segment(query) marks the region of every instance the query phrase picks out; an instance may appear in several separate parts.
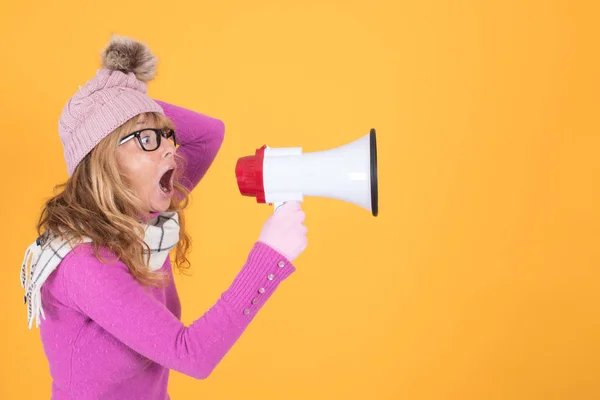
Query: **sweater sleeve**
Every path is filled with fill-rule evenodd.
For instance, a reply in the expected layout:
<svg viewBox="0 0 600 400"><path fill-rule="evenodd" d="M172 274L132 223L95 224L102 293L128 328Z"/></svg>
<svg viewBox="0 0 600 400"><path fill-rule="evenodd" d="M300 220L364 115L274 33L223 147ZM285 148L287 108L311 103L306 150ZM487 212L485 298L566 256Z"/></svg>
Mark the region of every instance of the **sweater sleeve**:
<svg viewBox="0 0 600 400"><path fill-rule="evenodd" d="M80 246L66 256L60 268L66 298L71 307L88 316L109 333L138 353L166 367L198 379L204 379L209 375L242 334L282 281L295 271L295 267L279 253L258 241L251 250L243 267L235 277L229 287L206 312L190 324L186 326L161 303L154 298L148 289L137 282L121 262L102 263L95 258L91 247ZM101 253L104 259L110 259L105 255Z"/></svg>
<svg viewBox="0 0 600 400"><path fill-rule="evenodd" d="M178 165L184 170L179 181L190 191L198 184L214 161L223 141L225 128L221 120L172 104L159 100L154 100L163 108L164 114L174 122L178 147L177 152L182 157L183 165Z"/></svg>

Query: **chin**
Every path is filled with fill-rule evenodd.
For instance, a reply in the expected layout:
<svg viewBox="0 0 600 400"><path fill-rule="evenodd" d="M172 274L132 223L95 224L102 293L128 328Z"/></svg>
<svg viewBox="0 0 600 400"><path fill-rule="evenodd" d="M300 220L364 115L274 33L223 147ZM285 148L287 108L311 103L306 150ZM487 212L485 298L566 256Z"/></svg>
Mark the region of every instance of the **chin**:
<svg viewBox="0 0 600 400"><path fill-rule="evenodd" d="M163 212L167 210L170 206L171 202L171 194L160 193L160 195L158 196L153 196L156 197L152 199L149 203L151 212Z"/></svg>
<svg viewBox="0 0 600 400"><path fill-rule="evenodd" d="M170 204L171 203L167 203L165 204L154 204L154 205L150 207L151 212L160 212L158 213L164 212L169 208Z"/></svg>

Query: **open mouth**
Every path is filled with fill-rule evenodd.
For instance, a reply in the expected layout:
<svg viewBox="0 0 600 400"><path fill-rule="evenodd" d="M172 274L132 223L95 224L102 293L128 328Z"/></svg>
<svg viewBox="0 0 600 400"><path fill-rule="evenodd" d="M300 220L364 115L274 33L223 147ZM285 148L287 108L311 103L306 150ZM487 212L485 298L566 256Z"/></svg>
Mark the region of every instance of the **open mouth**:
<svg viewBox="0 0 600 400"><path fill-rule="evenodd" d="M162 192L166 194L168 194L172 192L173 188L173 175L174 169L170 169L164 173L159 181L159 186Z"/></svg>

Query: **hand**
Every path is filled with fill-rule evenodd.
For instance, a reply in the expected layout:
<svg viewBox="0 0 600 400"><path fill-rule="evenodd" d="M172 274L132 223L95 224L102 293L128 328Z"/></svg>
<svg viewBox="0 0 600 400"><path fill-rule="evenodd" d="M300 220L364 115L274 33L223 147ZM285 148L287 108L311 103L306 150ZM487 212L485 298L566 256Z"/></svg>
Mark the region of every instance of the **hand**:
<svg viewBox="0 0 600 400"><path fill-rule="evenodd" d="M297 258L305 249L307 245L307 229L304 224L305 214L299 202L291 201L280 206L268 220L264 224L259 237L259 241L271 247L280 253L291 262Z"/></svg>

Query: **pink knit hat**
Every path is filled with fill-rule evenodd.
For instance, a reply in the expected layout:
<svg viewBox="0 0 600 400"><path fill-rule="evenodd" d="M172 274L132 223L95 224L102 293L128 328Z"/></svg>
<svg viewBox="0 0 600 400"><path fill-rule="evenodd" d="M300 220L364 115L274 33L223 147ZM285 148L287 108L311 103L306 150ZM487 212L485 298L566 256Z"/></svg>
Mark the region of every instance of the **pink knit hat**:
<svg viewBox="0 0 600 400"><path fill-rule="evenodd" d="M91 79L70 98L62 111L59 121L59 135L62 143L69 177L79 163L100 141L121 125L136 115L147 112L164 113L161 107L147 95L147 82L153 79L156 73L157 59L143 43L127 38L112 35L109 45L102 51L102 68L98 70L95 77Z"/></svg>

